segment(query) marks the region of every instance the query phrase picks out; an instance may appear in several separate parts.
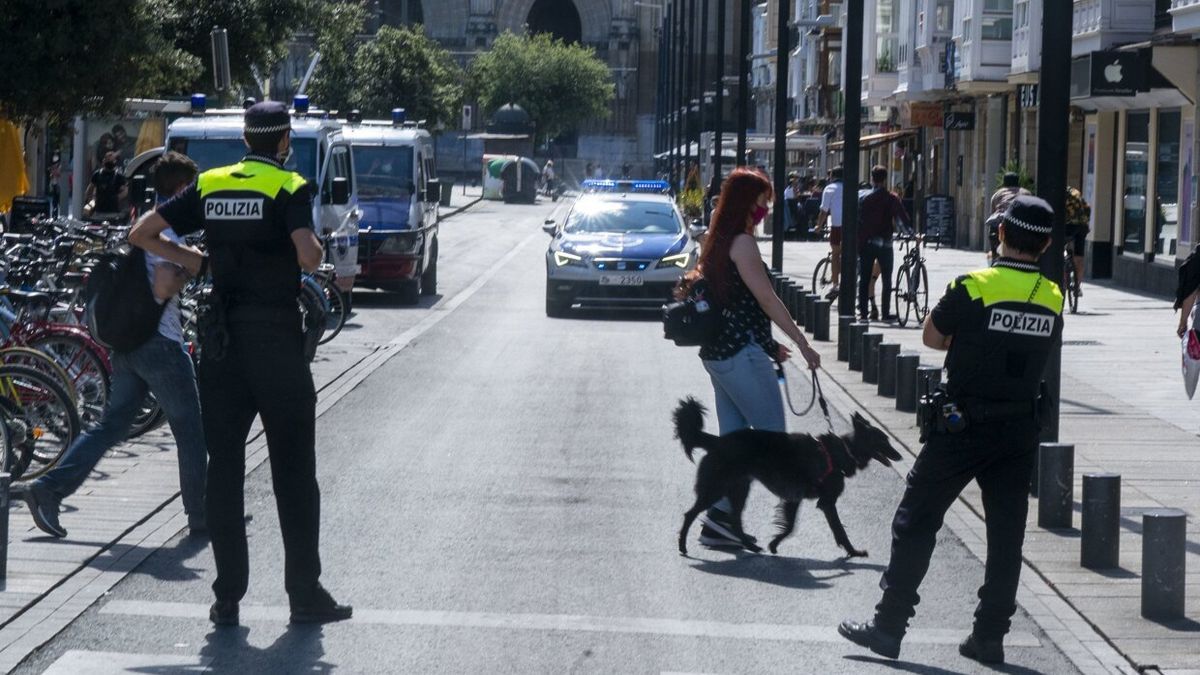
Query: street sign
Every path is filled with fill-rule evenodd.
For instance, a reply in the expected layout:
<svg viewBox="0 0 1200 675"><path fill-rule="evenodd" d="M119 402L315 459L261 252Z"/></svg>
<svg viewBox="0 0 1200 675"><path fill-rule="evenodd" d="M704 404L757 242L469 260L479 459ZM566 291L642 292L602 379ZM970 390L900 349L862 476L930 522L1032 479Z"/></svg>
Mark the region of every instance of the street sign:
<svg viewBox="0 0 1200 675"><path fill-rule="evenodd" d="M1143 87L1144 71L1138 52L1092 52L1091 57L1091 96L1113 96L1132 97Z"/></svg>
<svg viewBox="0 0 1200 675"><path fill-rule="evenodd" d="M901 107L900 120L901 126L905 128L918 128L922 127L933 128L939 128L943 126L943 107L941 103L933 102L910 101L904 102Z"/></svg>
<svg viewBox="0 0 1200 675"><path fill-rule="evenodd" d="M943 128L947 130L965 131L975 129L975 112L960 112L952 111L945 113L943 124Z"/></svg>

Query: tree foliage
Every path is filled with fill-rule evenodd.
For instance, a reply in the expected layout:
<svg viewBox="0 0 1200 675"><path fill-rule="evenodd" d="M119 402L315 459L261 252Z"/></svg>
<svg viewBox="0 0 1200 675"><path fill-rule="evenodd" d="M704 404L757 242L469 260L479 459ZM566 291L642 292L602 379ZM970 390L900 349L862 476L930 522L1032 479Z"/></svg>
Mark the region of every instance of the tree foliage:
<svg viewBox="0 0 1200 675"><path fill-rule="evenodd" d="M47 116L57 124L80 112L107 112L120 109L123 98L183 87L200 67L199 59L167 42L161 29L158 8L151 0L5 0L0 3L0 24L6 28L0 63L0 113L21 121Z"/></svg>
<svg viewBox="0 0 1200 675"><path fill-rule="evenodd" d="M373 40L359 47L354 57L353 102L367 117L386 117L393 107L405 108L410 119L425 119L431 127L439 122L450 123L455 117L463 95L462 72L447 51L424 34L422 26L400 27L382 26Z"/></svg>
<svg viewBox="0 0 1200 675"><path fill-rule="evenodd" d="M309 87L311 98L324 108L334 110L345 110L353 105L355 87L354 70L354 57L359 45L359 34L363 29L367 13L361 2L354 0L347 2L318 2L309 22L313 32L316 51L322 55Z"/></svg>
<svg viewBox="0 0 1200 675"><path fill-rule="evenodd" d="M585 120L607 117L614 94L614 86L607 66L590 47L566 43L547 34L520 36L507 32L495 39L491 50L476 57L471 67L471 88L484 111L492 111L510 102L522 106L534 120L538 136L543 139L553 138L576 127Z"/></svg>

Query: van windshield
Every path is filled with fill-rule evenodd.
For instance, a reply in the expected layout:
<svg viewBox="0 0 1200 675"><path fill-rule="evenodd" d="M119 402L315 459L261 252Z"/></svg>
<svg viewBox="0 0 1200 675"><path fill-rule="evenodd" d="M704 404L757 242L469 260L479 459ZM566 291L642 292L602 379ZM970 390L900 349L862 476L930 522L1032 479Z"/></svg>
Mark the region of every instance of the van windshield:
<svg viewBox="0 0 1200 675"><path fill-rule="evenodd" d="M413 148L409 146L377 146L353 145L355 172L358 182L358 194L360 198L409 199L415 190L413 175Z"/></svg>
<svg viewBox="0 0 1200 675"><path fill-rule="evenodd" d="M201 172L211 169L236 163L242 159L248 151L242 139L201 139L181 137L174 137L168 140L168 147L172 150L184 153L196 162ZM284 168L300 173L311 183L316 184L316 139L302 139L292 138L292 155Z"/></svg>

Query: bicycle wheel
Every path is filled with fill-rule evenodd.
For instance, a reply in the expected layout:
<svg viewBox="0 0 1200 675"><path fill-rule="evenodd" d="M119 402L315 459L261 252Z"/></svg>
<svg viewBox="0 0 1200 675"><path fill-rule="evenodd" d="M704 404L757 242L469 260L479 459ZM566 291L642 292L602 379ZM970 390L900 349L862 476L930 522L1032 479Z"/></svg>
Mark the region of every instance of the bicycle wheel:
<svg viewBox="0 0 1200 675"><path fill-rule="evenodd" d="M918 263L911 279L912 288L911 291L912 302L915 310L916 319L918 324L922 324L928 313L928 305L929 287L927 275L927 269L923 263Z"/></svg>
<svg viewBox="0 0 1200 675"><path fill-rule="evenodd" d="M303 317L304 337L304 349L306 360L311 363L314 358L321 336L325 329L325 312L322 299L318 298L312 290L304 286L299 297L299 302Z"/></svg>
<svg viewBox="0 0 1200 675"><path fill-rule="evenodd" d="M73 401L66 391L50 377L34 369L23 366L0 366L0 403L5 409L4 413L12 438L13 451L7 467L14 480L34 478L49 470L81 431L81 422Z"/></svg>
<svg viewBox="0 0 1200 675"><path fill-rule="evenodd" d="M813 292L823 297L827 294L832 284L831 273L831 257L827 256L818 262L814 270L812 284Z"/></svg>
<svg viewBox="0 0 1200 675"><path fill-rule="evenodd" d="M0 348L0 364L13 365L21 365L33 368L53 377L71 396L73 400L78 400L74 385L66 371L50 355L36 349L25 347L12 346Z"/></svg>
<svg viewBox="0 0 1200 675"><path fill-rule="evenodd" d="M907 264L902 264L896 274L894 289L895 301L895 310L898 326L902 327L906 326L911 312L910 299L910 295L909 268Z"/></svg>
<svg viewBox="0 0 1200 675"><path fill-rule="evenodd" d="M324 333L319 340L319 344L326 344L339 334L346 322L348 313L347 304L344 293L330 282L323 282L322 287L329 309L326 313Z"/></svg>
<svg viewBox="0 0 1200 675"><path fill-rule="evenodd" d="M1068 254L1064 263L1064 274L1066 278L1066 283L1064 291L1066 295L1070 313L1073 314L1077 313L1079 297L1077 291L1079 281L1077 277L1073 262Z"/></svg>
<svg viewBox="0 0 1200 675"><path fill-rule="evenodd" d="M132 423L126 439L132 439L140 436L163 425L166 421L165 415L153 394L148 392L139 409Z"/></svg>
<svg viewBox="0 0 1200 675"><path fill-rule="evenodd" d="M73 335L51 335L32 340L28 346L50 355L66 371L74 386L79 415L85 429L90 428L98 423L106 407L110 381L109 372L101 355L96 352L94 347L81 338Z"/></svg>

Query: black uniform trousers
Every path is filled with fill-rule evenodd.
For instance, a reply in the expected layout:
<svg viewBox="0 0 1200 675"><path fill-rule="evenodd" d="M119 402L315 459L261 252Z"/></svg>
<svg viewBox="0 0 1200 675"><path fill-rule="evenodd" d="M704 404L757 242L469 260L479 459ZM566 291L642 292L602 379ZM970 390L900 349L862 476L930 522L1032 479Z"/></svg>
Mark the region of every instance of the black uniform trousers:
<svg viewBox="0 0 1200 675"><path fill-rule="evenodd" d="M975 614L974 634L982 638L998 638L1007 633L1015 610L1031 478L1039 440L1039 429L1034 419L1018 419L973 425L961 434L933 434L921 451L907 477L907 488L892 522L893 537L890 562L880 582L884 597L876 607L875 625L892 634L902 635L920 600L917 590L927 572L938 532L948 509L971 480L976 480L981 488L986 525L987 553L984 582L978 592L979 601Z"/></svg>
<svg viewBox="0 0 1200 675"><path fill-rule="evenodd" d="M858 261L858 294L859 314L862 319L867 319L869 314L870 285L872 278L874 264L878 262L881 270L882 294L880 299L882 315L887 317L891 312L890 307L892 292L892 273L894 262L894 251L890 241L883 245L869 242L865 242L860 248Z"/></svg>
<svg viewBox="0 0 1200 675"><path fill-rule="evenodd" d="M218 600L239 600L247 593L249 564L244 512L245 445L255 415L260 415L267 440L273 485L285 552L285 588L293 601L305 602L320 576L319 544L320 496L315 474L315 391L309 366L303 355L303 341L298 313L283 313L287 320L241 322L231 319L228 325L229 342L224 358L216 361L202 357L198 375L203 421L209 449L207 496L208 523L217 572L213 589Z"/></svg>

